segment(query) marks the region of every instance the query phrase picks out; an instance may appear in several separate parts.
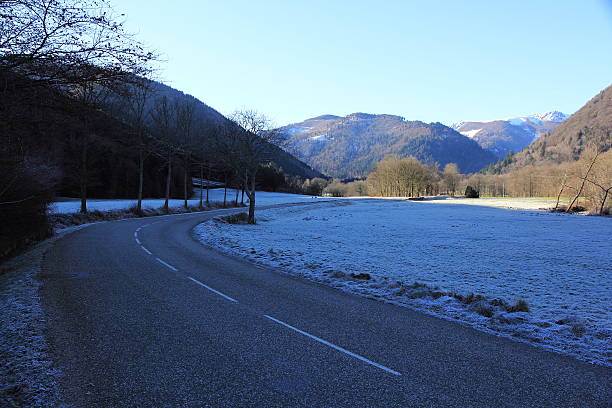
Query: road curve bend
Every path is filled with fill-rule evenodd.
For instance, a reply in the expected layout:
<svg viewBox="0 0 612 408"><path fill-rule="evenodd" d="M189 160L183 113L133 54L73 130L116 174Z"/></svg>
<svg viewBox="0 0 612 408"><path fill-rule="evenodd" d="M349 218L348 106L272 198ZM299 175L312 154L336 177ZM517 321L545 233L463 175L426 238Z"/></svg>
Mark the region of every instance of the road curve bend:
<svg viewBox="0 0 612 408"><path fill-rule="evenodd" d="M194 226L228 210L117 221L91 225L56 241L43 260L41 296L47 318L50 355L63 373L60 390L67 404L76 407L418 407L609 407L612 400L611 370L489 334L400 307L352 295L224 255L197 242L192 236Z"/></svg>

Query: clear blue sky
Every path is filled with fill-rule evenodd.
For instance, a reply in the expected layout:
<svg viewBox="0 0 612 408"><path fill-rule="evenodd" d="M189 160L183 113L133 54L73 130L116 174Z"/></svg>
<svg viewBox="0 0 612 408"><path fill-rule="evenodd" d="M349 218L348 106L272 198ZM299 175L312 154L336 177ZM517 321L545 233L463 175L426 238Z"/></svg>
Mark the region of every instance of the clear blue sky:
<svg viewBox="0 0 612 408"><path fill-rule="evenodd" d="M477 0L449 1L267 0L112 0L117 11L126 13L126 27L165 57L159 75L165 83L197 97L226 115L238 108L252 108L266 114L279 126L322 114L344 115L354 112L398 114L412 120L450 122L473 119L494 119L553 110L572 113L601 90L612 83L612 0Z"/></svg>

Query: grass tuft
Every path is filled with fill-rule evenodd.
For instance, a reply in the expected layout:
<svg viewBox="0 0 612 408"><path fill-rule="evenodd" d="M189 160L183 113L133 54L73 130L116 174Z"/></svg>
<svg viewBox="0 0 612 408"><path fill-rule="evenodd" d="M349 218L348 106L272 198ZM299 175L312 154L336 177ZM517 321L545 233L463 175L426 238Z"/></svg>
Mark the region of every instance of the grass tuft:
<svg viewBox="0 0 612 408"><path fill-rule="evenodd" d="M505 310L510 313L523 312L527 313L530 312L529 306L527 302L526 301L521 299L516 302L515 305L509 306L506 305Z"/></svg>
<svg viewBox="0 0 612 408"><path fill-rule="evenodd" d="M226 216L220 217L219 218L220 221L229 224L244 225L248 223L248 214L243 212L239 213Z"/></svg>

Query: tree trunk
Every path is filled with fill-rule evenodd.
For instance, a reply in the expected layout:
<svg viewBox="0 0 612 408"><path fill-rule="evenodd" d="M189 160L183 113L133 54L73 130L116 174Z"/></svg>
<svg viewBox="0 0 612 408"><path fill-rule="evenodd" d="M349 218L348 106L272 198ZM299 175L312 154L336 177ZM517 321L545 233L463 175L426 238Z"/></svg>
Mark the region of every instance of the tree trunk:
<svg viewBox="0 0 612 408"><path fill-rule="evenodd" d="M202 209L203 209L203 164L200 164L200 185L199 204L199 208Z"/></svg>
<svg viewBox="0 0 612 408"><path fill-rule="evenodd" d="M184 161L184 181L184 208L187 209L188 207L188 199L187 195L188 189L187 185L189 173L188 169L189 167L189 160L187 156L185 156Z"/></svg>
<svg viewBox="0 0 612 408"><path fill-rule="evenodd" d="M224 179L224 190L223 207L225 208L227 204L227 176L225 176Z"/></svg>
<svg viewBox="0 0 612 408"><path fill-rule="evenodd" d="M234 205L237 206L238 206L239 193L240 191L237 187L235 190L235 196Z"/></svg>
<svg viewBox="0 0 612 408"><path fill-rule="evenodd" d="M606 189L602 200L601 203L599 211L599 215L603 216L605 214L603 214L605 203L607 199L608 193L609 195L610 188L608 189Z"/></svg>
<svg viewBox="0 0 612 408"><path fill-rule="evenodd" d="M211 171L210 170L210 164L208 168L208 173L206 187L206 203L208 207L210 205L209 200L209 191L210 185L209 187L210 179L210 175Z"/></svg>
<svg viewBox="0 0 612 408"><path fill-rule="evenodd" d="M247 192L247 193L249 200L249 204L248 223L251 224L255 224L255 175L253 175L251 181L250 192Z"/></svg>
<svg viewBox="0 0 612 408"><path fill-rule="evenodd" d="M82 143L81 155L80 178L80 195L81 203L80 212L84 214L88 212L87 207L87 184L88 174L87 163L88 143L87 138L89 137L84 135Z"/></svg>
<svg viewBox="0 0 612 408"><path fill-rule="evenodd" d="M556 201L556 206L555 204L554 211L556 211L557 210L560 202L560 198L563 191L564 191L566 179L567 179L567 173L565 173L563 178L561 187L558 193Z"/></svg>
<svg viewBox="0 0 612 408"><path fill-rule="evenodd" d="M141 147L139 151L139 180L137 204L137 214L142 216L142 205L143 193L144 171L144 155Z"/></svg>
<svg viewBox="0 0 612 408"><path fill-rule="evenodd" d="M171 175L172 165L171 154L169 154L168 157L168 165L167 170L166 185L165 198L164 209L166 213L169 213L169 203L170 195Z"/></svg>
<svg viewBox="0 0 612 408"><path fill-rule="evenodd" d="M242 188L242 193L241 204L244 205L244 198L245 192L247 185L247 173L245 169L245 177L241 184Z"/></svg>

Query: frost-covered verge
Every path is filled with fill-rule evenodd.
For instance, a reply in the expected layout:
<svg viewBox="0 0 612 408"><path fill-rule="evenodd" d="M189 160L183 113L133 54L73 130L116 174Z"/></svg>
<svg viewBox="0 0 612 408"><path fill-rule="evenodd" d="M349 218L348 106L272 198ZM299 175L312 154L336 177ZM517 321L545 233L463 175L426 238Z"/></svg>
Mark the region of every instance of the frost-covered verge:
<svg viewBox="0 0 612 408"><path fill-rule="evenodd" d="M37 279L40 269L40 263L44 252L56 238L52 238L40 244L27 252L0 265L0 407L59 407L64 406L60 398L58 382L61 373L53 365L48 353L48 345L45 338L45 319L38 291L41 284Z"/></svg>
<svg viewBox="0 0 612 408"><path fill-rule="evenodd" d="M224 207L222 202L211 201L210 203L202 208L198 206L180 207L170 207L167 213L163 208L144 208L139 215L135 208L108 210L91 210L84 214L78 212L74 213L54 213L49 215L49 222L56 232L63 231L67 228L80 225L105 221L110 221L131 218L148 217L166 215L186 214L189 213L216 210L214 209L244 207L240 202L236 207L233 202L229 203Z"/></svg>
<svg viewBox="0 0 612 408"><path fill-rule="evenodd" d="M256 202L258 206L286 203L316 201L317 197L296 194L280 193L258 191L256 194ZM91 211L115 211L128 210L137 204L137 200L125 199L92 199L87 202L88 209ZM58 201L49 206L49 214L63 214L78 213L80 210L80 200L76 199L68 199L65 201ZM142 205L144 210L155 210L161 208L164 204L165 199L144 199ZM209 200L212 202L223 202L224 194L224 189L215 188L209 190ZM168 206L178 210L184 205L184 201L180 199L171 199ZM188 200L188 206L196 208L199 204L199 190L196 189L193 199ZM226 198L227 203L230 204L236 197L236 191L228 188ZM203 193L203 200L206 200L206 193ZM249 201L245 197L245 202Z"/></svg>
<svg viewBox="0 0 612 408"><path fill-rule="evenodd" d="M612 319L609 301L612 294L611 219L531 211L504 210L484 207L383 200L354 200L316 206L283 208L260 211L257 225L236 225L214 221L202 224L195 229L202 242L239 256L351 292L418 309L442 317L456 320L480 329L532 343L589 361L612 366ZM525 313L524 305L518 300L525 300L530 311Z"/></svg>

